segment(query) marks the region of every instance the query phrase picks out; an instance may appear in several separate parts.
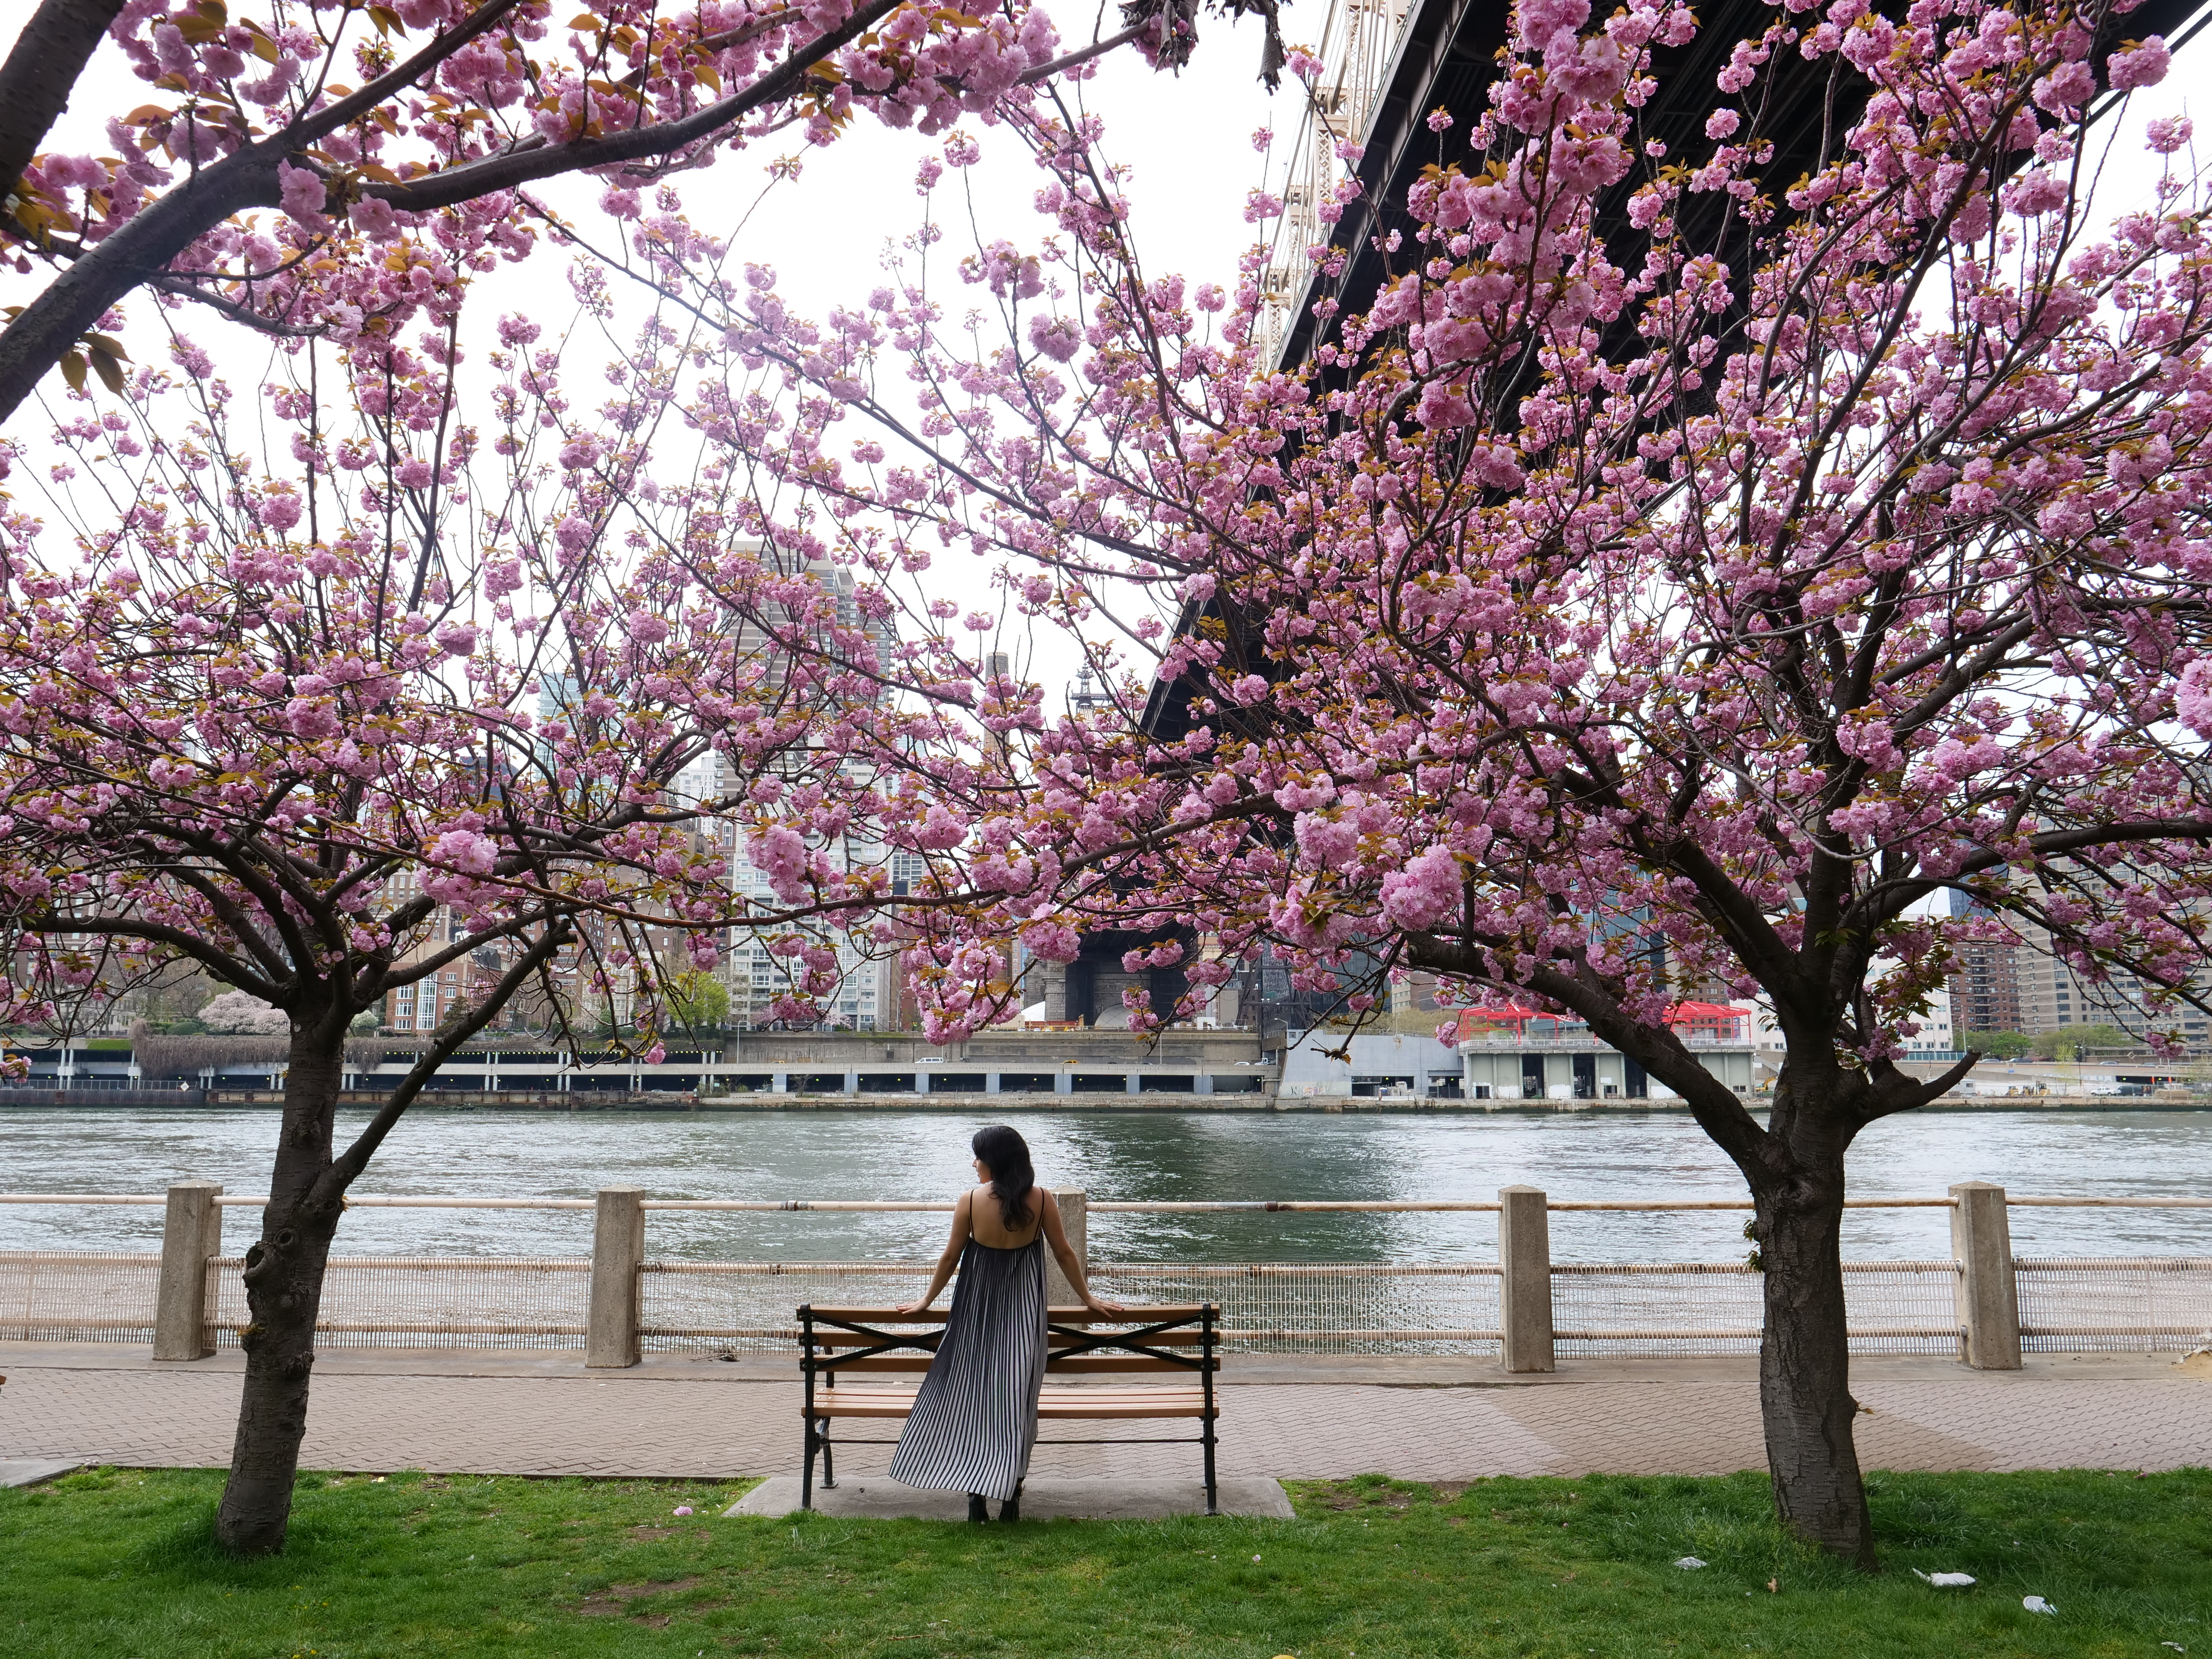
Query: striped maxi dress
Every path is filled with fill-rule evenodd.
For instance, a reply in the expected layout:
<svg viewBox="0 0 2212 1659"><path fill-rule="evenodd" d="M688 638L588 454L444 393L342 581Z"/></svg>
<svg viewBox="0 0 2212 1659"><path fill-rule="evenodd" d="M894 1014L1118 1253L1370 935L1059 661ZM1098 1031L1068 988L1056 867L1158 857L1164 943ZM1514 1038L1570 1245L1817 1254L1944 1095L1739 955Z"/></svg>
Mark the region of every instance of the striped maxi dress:
<svg viewBox="0 0 2212 1659"><path fill-rule="evenodd" d="M1019 1249L998 1249L970 1238L964 1248L943 1336L890 1464L890 1478L915 1487L972 1493L1000 1501L1015 1496L1024 1478L1037 1434L1039 1395L1047 1358L1048 1336L1042 1236Z"/></svg>

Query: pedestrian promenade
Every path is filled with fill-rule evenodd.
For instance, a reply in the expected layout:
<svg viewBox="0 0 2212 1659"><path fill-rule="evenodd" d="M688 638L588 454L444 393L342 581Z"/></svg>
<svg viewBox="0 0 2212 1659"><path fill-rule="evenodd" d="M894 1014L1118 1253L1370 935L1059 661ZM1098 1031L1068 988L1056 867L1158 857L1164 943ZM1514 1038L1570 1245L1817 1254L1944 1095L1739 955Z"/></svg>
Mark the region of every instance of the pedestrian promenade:
<svg viewBox="0 0 2212 1659"><path fill-rule="evenodd" d="M1370 1473L1427 1480L1596 1472L1707 1474L1765 1467L1751 1360L1571 1362L1547 1377L1507 1378L1483 1361L1234 1356L1224 1374L1221 1466L1224 1474L1328 1479ZM659 1356L629 1371L586 1372L573 1353L332 1351L318 1361L303 1464L325 1468L718 1479L796 1471L800 1391L788 1365L755 1357L738 1364ZM2038 1356L2021 1372L1974 1372L1948 1360L1870 1358L1856 1365L1861 1458L1869 1468L1954 1470L2081 1467L2153 1470L2212 1463L2212 1376L2175 1366L2170 1356ZM57 1458L158 1468L227 1464L238 1402L240 1356L157 1365L144 1350L116 1345L0 1344L0 1459ZM1188 1475L1189 1447L1041 1445L1036 1472L1084 1479ZM856 1446L839 1455L840 1472L880 1473L889 1448Z"/></svg>

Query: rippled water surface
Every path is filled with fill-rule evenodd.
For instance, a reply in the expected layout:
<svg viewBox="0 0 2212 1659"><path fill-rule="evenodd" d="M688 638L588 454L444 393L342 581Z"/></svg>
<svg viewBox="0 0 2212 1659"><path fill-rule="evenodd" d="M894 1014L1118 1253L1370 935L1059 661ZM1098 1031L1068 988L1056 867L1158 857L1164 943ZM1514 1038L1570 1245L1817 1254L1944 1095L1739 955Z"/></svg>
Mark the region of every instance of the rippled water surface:
<svg viewBox="0 0 2212 1659"><path fill-rule="evenodd" d="M1475 1117L1162 1113L1030 1114L1017 1117L1046 1185L1085 1188L1097 1199L1490 1199L1500 1185L1526 1182L1564 1199L1741 1197L1741 1178L1686 1115L1504 1114ZM887 1112L701 1115L422 1113L401 1123L358 1188L363 1193L583 1197L602 1184L634 1183L656 1197L796 1199L946 1198L967 1182L967 1139L986 1115ZM1857 1195L1937 1195L1956 1180L1990 1179L2019 1194L2197 1196L2212 1194L2212 1111L1982 1111L1889 1119L1862 1135L1850 1162ZM178 1178L213 1178L235 1194L264 1191L278 1120L269 1110L143 1111L55 1109L0 1113L0 1191L149 1193ZM1314 1261L1483 1259L1495 1255L1495 1219L1488 1215L1095 1216L1091 1254L1100 1260ZM651 1254L737 1260L909 1258L932 1253L945 1225L939 1215L654 1215L647 1218ZM580 1255L589 1251L590 1212L366 1211L348 1215L338 1246L343 1252ZM2212 1212L2044 1211L2014 1211L2014 1245L2022 1255L2212 1254ZM1553 1253L1558 1260L1726 1260L1741 1255L1741 1215L1554 1214ZM0 1206L0 1249L144 1249L159 1243L160 1210ZM1858 1211L1846 1218L1845 1253L1863 1259L1948 1255L1945 1211ZM228 1212L227 1243L240 1249L258 1224L252 1211Z"/></svg>

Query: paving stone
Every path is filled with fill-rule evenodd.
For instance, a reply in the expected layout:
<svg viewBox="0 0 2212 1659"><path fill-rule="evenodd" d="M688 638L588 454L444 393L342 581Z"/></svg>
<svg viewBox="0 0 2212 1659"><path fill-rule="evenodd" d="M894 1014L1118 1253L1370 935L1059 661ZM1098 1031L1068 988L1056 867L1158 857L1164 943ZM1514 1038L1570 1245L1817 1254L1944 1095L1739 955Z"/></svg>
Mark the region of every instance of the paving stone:
<svg viewBox="0 0 2212 1659"><path fill-rule="evenodd" d="M651 1366L615 1374L563 1371L543 1358L477 1370L392 1355L317 1371L302 1463L315 1468L720 1478L793 1473L801 1456L799 1384L703 1366ZM1582 1381L1564 1372L1537 1385L1391 1386L1342 1382L1224 1384L1219 1464L1224 1477L1337 1478L1367 1473L1455 1481L1496 1474L1626 1473L1705 1474L1764 1467L1755 1379L1742 1374L1659 1373L1640 1382L1614 1366ZM1863 1366L1856 1375L1862 1460L1869 1468L1941 1469L2085 1467L2156 1469L2212 1463L2212 1380L2179 1373L2170 1363L1983 1374L1949 1365ZM0 1456L157 1467L221 1467L230 1455L241 1381L234 1358L155 1368L129 1348L89 1345L6 1354L8 1382L0 1403ZM1048 1437L1031 1464L1041 1480L1189 1480L1199 1470L1195 1444L1055 1445ZM839 1474L862 1481L883 1474L891 1448L843 1442ZM895 1424L854 1424L854 1432L891 1437ZM1047 1425L1075 1435L1114 1425Z"/></svg>

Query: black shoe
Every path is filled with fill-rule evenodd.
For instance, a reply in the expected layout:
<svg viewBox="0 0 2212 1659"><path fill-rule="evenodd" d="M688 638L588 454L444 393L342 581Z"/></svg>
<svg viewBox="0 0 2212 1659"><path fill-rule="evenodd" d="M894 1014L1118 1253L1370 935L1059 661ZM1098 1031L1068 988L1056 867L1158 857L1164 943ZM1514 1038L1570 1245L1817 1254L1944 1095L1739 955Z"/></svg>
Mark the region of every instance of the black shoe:
<svg viewBox="0 0 2212 1659"><path fill-rule="evenodd" d="M967 1518L969 1522L986 1522L990 1519L986 1500L982 1495L970 1492L968 1496L968 1512Z"/></svg>
<svg viewBox="0 0 2212 1659"><path fill-rule="evenodd" d="M1001 1522L1016 1522L1020 1519L1020 1498L1018 1492L1015 1495L1003 1502L998 1519Z"/></svg>

